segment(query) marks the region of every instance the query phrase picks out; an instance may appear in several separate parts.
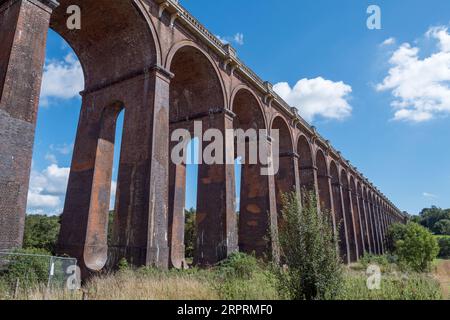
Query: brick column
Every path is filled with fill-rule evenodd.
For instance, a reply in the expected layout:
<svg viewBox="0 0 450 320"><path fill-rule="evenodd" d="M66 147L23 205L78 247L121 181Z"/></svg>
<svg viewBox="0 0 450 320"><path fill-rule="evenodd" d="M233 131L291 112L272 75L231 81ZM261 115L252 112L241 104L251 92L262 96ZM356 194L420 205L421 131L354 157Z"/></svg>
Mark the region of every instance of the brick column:
<svg viewBox="0 0 450 320"><path fill-rule="evenodd" d="M371 252L370 235L369 228L367 211L366 210L365 201L362 194L361 193L361 189L359 189L358 196L357 195L358 203L358 207L359 207L362 220L362 225L364 232L364 238L365 250L368 254L369 253Z"/></svg>
<svg viewBox="0 0 450 320"><path fill-rule="evenodd" d="M345 263L350 263L350 246L347 226L346 217L344 213L343 201L342 194L342 184L337 182L332 184L332 188L333 204L335 220L336 227L339 231L339 238L340 242L339 245L340 251L340 255L344 262Z"/></svg>
<svg viewBox="0 0 450 320"><path fill-rule="evenodd" d="M353 189L354 185L349 191L350 200L352 205L352 211L354 219L356 238L357 236L358 252L358 258L361 257L364 253L365 249L364 236L364 231L362 227L361 221L361 217L358 203L356 190Z"/></svg>
<svg viewBox="0 0 450 320"><path fill-rule="evenodd" d="M235 189L235 171L234 164L213 164L209 165L204 163L199 165L197 215L197 248L195 254L194 263L201 265L212 265L224 259L230 254L238 250L237 235ZM214 129L220 130L225 138L225 130L229 129L233 129L233 121L234 115L225 109L218 113L212 110L208 118L203 120L203 130ZM233 148L229 149L227 147L233 146L234 141L227 141L224 147L224 158L228 152L233 152ZM206 145L204 142L204 149Z"/></svg>
<svg viewBox="0 0 450 320"><path fill-rule="evenodd" d="M345 223L346 221L349 249L349 261L352 262L356 261L358 256L358 250L354 223L353 220L353 215L352 208L350 200L350 192L348 188L344 186L341 186L340 189L342 204L346 218Z"/></svg>
<svg viewBox="0 0 450 320"><path fill-rule="evenodd" d="M53 9L58 5L56 1L18 0L2 0L0 4L0 250L20 247L22 243L28 188L37 114L45 53L46 40L50 17Z"/></svg>

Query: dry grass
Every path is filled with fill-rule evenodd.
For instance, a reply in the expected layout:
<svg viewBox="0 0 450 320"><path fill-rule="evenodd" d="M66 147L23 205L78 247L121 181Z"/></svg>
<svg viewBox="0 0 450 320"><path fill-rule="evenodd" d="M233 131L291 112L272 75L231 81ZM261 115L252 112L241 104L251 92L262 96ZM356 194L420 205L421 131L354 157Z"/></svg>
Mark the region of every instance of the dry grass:
<svg viewBox="0 0 450 320"><path fill-rule="evenodd" d="M439 260L436 265L436 266L434 274L435 277L439 282L441 286L442 292L445 299L450 299L450 260Z"/></svg>
<svg viewBox="0 0 450 320"><path fill-rule="evenodd" d="M177 275L172 274L168 275L161 274L157 275L148 275L138 272L126 271L111 275L93 278L90 282L85 285L82 291L71 293L60 290L54 290L49 294L45 288L37 288L19 294L18 299L27 300L79 300L83 299L83 291L86 299L91 300L204 300L219 299L216 291L210 286L209 282L198 279L190 275L181 274Z"/></svg>

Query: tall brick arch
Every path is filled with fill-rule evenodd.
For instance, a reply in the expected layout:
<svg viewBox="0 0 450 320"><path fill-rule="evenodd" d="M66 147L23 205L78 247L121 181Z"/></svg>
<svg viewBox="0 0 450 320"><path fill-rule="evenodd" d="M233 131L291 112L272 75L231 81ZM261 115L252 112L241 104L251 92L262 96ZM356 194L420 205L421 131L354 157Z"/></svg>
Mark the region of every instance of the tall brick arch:
<svg viewBox="0 0 450 320"><path fill-rule="evenodd" d="M222 43L175 0L131 0L115 1L61 0L59 4L53 0L0 0L0 200L0 249L9 249L21 245L39 91L45 54L46 34L49 27L59 33L74 49L83 67L86 88L82 93L82 104L59 240L59 251L78 258L84 273L95 272L124 258L134 265L181 268L185 265L184 230L184 214L186 167L170 162L171 134L180 127L194 133L194 121L201 122L203 129L213 128L223 133L228 129L266 129L268 134L257 139L268 146L280 145L280 171L274 176L261 176L259 165L242 164L240 217L236 216L235 176L233 164L204 164L199 165L196 265L213 265L237 250L278 257L277 234L282 192L294 191L301 197L307 191L318 196L320 206L331 213L335 230L341 238L339 250L345 262L356 261L365 252L382 253L388 225L394 222L405 222L405 216L328 142L290 106L275 93L270 83L262 80L239 59L233 47ZM107 216L113 152L115 145L114 131L117 113L125 111L112 246L107 246ZM68 5L78 4L82 10L82 29L77 31L65 28L66 10ZM236 156L229 147L224 147L224 156ZM277 142L271 134L275 129L282 134ZM272 236L270 242L266 236L269 230Z"/></svg>

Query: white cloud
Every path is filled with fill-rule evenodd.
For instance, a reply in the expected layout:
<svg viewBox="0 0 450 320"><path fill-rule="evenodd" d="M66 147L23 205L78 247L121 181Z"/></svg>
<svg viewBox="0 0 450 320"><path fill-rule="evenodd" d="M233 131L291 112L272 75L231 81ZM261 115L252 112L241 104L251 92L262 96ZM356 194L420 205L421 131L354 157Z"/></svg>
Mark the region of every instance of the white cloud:
<svg viewBox="0 0 450 320"><path fill-rule="evenodd" d="M396 39L393 37L391 37L387 39L380 45L384 46L388 46L392 45L396 43Z"/></svg>
<svg viewBox="0 0 450 320"><path fill-rule="evenodd" d="M435 199L439 197L438 196L427 192L425 192L424 191L423 196L427 198L431 198Z"/></svg>
<svg viewBox="0 0 450 320"><path fill-rule="evenodd" d="M41 93L41 104L44 106L48 106L51 99L71 99L79 96L79 92L83 90L84 86L84 79L81 65L74 55L70 53L62 60L53 60L49 61L45 64L43 78Z"/></svg>
<svg viewBox="0 0 450 320"><path fill-rule="evenodd" d="M238 45L244 45L244 34L239 32L232 36L224 36L216 35L217 38L224 44L234 43Z"/></svg>
<svg viewBox="0 0 450 320"><path fill-rule="evenodd" d="M444 116L450 114L450 35L447 28L443 27L435 27L429 29L425 36L431 39L437 41L436 52L422 59L419 56L420 48L411 46L409 43L402 44L392 55L389 61L391 67L387 75L382 82L376 86L377 91L390 91L395 99L391 104L395 111L394 120L398 120L414 122L422 122L430 120L439 116Z"/></svg>
<svg viewBox="0 0 450 320"><path fill-rule="evenodd" d="M313 121L315 117L319 116L328 119L342 120L350 116L352 112L352 108L348 101L350 95L352 91L352 87L342 82L335 82L318 77L314 79L302 79L292 88L285 82L277 83L274 87L274 91L279 95L287 102L298 109L300 114L308 121Z"/></svg>
<svg viewBox="0 0 450 320"><path fill-rule="evenodd" d="M28 203L27 207L29 213L36 213L57 214L61 213L69 175L70 168L61 168L55 162L41 172L33 170L31 173L30 184L28 194Z"/></svg>

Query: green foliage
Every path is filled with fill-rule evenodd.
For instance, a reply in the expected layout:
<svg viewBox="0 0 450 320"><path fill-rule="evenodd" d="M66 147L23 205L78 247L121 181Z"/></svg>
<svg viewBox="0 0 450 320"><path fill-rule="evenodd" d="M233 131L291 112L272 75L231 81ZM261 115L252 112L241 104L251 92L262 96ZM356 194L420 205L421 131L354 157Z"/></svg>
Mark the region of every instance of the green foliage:
<svg viewBox="0 0 450 320"><path fill-rule="evenodd" d="M393 223L389 228L387 234L387 243L388 249L392 252L396 251L395 250L395 245L398 240L404 239L404 238L406 234L407 227L405 224L399 223Z"/></svg>
<svg viewBox="0 0 450 320"><path fill-rule="evenodd" d="M50 258L51 253L42 249L31 248L33 249L24 249L13 251L18 255L11 255L7 268L2 272L1 277L4 281L10 285L14 284L18 279L21 287L28 287L48 282Z"/></svg>
<svg viewBox="0 0 450 320"><path fill-rule="evenodd" d="M60 227L59 216L53 216L51 217L43 215L27 215L25 220L24 243L24 248L36 248L45 250L49 252L54 253L56 248L56 245Z"/></svg>
<svg viewBox="0 0 450 320"><path fill-rule="evenodd" d="M345 275L343 282L343 288L336 297L337 300L438 300L442 299L442 294L438 282L430 276L422 274L383 274L381 280L381 285L380 290L369 290L367 286L367 276L363 274L354 274L350 273Z"/></svg>
<svg viewBox="0 0 450 320"><path fill-rule="evenodd" d="M196 244L196 213L195 209L185 210L185 254L187 258L193 258L194 256Z"/></svg>
<svg viewBox="0 0 450 320"><path fill-rule="evenodd" d="M237 277L235 278L231 277L224 279L215 280L212 285L214 289L218 292L220 299L227 300L276 300L280 298L277 289L277 278L273 273L267 270L258 269L252 274L251 278L247 279Z"/></svg>
<svg viewBox="0 0 450 320"><path fill-rule="evenodd" d="M230 255L227 259L222 262L214 269L215 275L213 282L213 286L217 291L222 299L229 300L243 299L246 300L269 300L278 298L277 285L277 279L273 273L264 265L259 263L257 259L253 256L238 252Z"/></svg>
<svg viewBox="0 0 450 320"><path fill-rule="evenodd" d="M219 273L227 277L233 277L243 279L250 279L258 268L258 262L255 257L248 255L244 253L237 252L230 255L227 259L220 263L218 269Z"/></svg>
<svg viewBox="0 0 450 320"><path fill-rule="evenodd" d="M394 252L398 257L400 266L418 272L423 272L430 269L431 264L439 252L439 247L435 238L430 231L414 222L410 222L402 227L397 225L393 225L388 233L393 236L394 246Z"/></svg>
<svg viewBox="0 0 450 320"><path fill-rule="evenodd" d="M281 255L281 259L288 267L279 271L278 273L280 291L290 299L297 300L307 300L332 298L336 296L340 288L342 273L341 263L336 250L338 241L333 234L332 226L328 212L318 212L316 199L314 193L305 193L305 204L302 209L295 193L285 194L283 198L282 220L279 226L279 239Z"/></svg>
<svg viewBox="0 0 450 320"><path fill-rule="evenodd" d="M122 258L118 263L118 270L121 271L129 270L130 268L129 264L126 258Z"/></svg>
<svg viewBox="0 0 450 320"><path fill-rule="evenodd" d="M440 258L449 259L450 259L450 236L442 236L437 238L440 250L439 255Z"/></svg>
<svg viewBox="0 0 450 320"><path fill-rule="evenodd" d="M394 255L379 255L365 254L364 256L360 258L359 263L361 266L361 270L362 270L366 271L370 264L371 265L376 265L380 267L382 273L383 272L391 272L395 270L396 268L397 270L396 265L398 258Z"/></svg>
<svg viewBox="0 0 450 320"><path fill-rule="evenodd" d="M434 231L436 234L443 235L450 235L450 220L448 219L444 219L439 221L434 225Z"/></svg>
<svg viewBox="0 0 450 320"><path fill-rule="evenodd" d="M413 218L413 222L416 222L429 229L436 234L441 235L449 235L448 231L450 231L448 222L444 222L450 220L450 209L443 210L443 209L433 206L434 207L423 209L418 218L417 216ZM439 222L444 221L443 224Z"/></svg>

